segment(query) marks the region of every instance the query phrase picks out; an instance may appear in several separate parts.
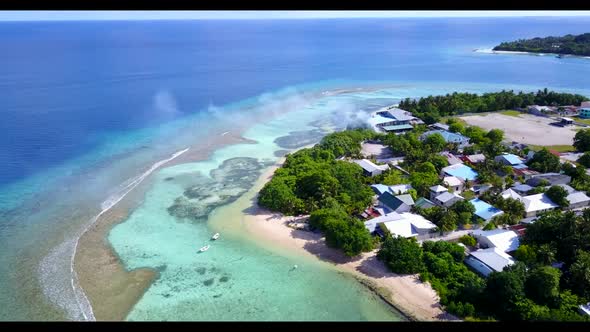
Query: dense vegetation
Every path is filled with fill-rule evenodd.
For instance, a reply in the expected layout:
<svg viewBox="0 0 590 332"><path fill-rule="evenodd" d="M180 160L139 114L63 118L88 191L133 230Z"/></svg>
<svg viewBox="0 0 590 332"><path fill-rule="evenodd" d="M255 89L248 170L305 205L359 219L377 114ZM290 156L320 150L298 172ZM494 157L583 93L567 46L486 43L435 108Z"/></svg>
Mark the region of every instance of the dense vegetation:
<svg viewBox="0 0 590 332"><path fill-rule="evenodd" d="M561 168L561 164L559 158L551 153L548 149L542 148L541 150L536 152L531 160L528 161L527 165L532 169L538 171L542 173L555 172L559 172Z"/></svg>
<svg viewBox="0 0 590 332"><path fill-rule="evenodd" d="M535 104L545 106L574 105L579 105L583 101L588 100L588 98L581 95L555 92L544 89L533 93L515 92L511 90L491 93L485 93L481 95L468 93L455 93L438 96L430 96L416 100L406 98L400 102L399 107L413 113L413 115L420 118L429 125L439 121L441 117L457 115L465 113L471 113L486 112L520 108Z"/></svg>
<svg viewBox="0 0 590 332"><path fill-rule="evenodd" d="M590 56L590 33L586 33L579 35L573 35L569 34L562 37L551 37L526 39L522 39L511 42L504 42L493 48L493 50L504 51L515 51L537 53L552 53L573 55Z"/></svg>
<svg viewBox="0 0 590 332"><path fill-rule="evenodd" d="M568 272L563 273L558 269L550 266L546 257L547 247L532 249L531 245L523 245L516 255L529 263L518 262L514 265L506 267L503 272L494 272L485 280L469 269L464 263L464 249L459 245L443 241L425 241L421 248L414 240L388 236L384 242L378 254L378 258L383 261L394 273L420 273L421 280L429 282L439 295L441 304L450 312L459 316L478 319L565 321L583 321L588 319L577 313L577 306L586 300L590 292L589 276L590 266L590 252L579 251ZM576 283L582 286L577 289L562 287L564 278L569 278L565 285ZM552 234L543 232L546 236Z"/></svg>
<svg viewBox="0 0 590 332"><path fill-rule="evenodd" d="M284 166L276 170L274 176L260 191L258 201L260 205L274 211L279 211L286 215L295 215L310 212L310 225L324 232L327 244L332 247L341 248L349 257L373 249L373 240L361 221L351 216L359 213L372 203L373 192L367 184L361 167L356 164L335 159L342 156L357 156L360 152L360 144L362 140L372 138L375 134L371 131L359 129L339 132L328 135L317 145L312 148L303 149L287 156Z"/></svg>

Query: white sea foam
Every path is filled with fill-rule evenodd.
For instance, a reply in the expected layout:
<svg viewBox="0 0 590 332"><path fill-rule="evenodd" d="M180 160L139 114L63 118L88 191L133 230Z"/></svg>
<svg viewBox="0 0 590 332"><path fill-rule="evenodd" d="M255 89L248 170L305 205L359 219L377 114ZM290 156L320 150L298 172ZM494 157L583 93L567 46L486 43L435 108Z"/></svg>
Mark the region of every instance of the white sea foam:
<svg viewBox="0 0 590 332"><path fill-rule="evenodd" d="M65 241L51 251L41 262L39 268L40 279L45 294L49 300L65 310L69 319L74 320L81 320L92 321L96 320L90 303L79 284L77 274L74 268L74 259L79 240L84 233L97 221L100 216L109 210L119 202L130 192L154 171L166 163L171 161L179 156L189 150L189 148L174 153L170 158L161 160L155 163L147 170L143 173L122 183L116 193L109 196L106 200L101 203L101 212L90 220L80 232L76 236ZM59 274L68 271L69 264L70 277L59 278Z"/></svg>

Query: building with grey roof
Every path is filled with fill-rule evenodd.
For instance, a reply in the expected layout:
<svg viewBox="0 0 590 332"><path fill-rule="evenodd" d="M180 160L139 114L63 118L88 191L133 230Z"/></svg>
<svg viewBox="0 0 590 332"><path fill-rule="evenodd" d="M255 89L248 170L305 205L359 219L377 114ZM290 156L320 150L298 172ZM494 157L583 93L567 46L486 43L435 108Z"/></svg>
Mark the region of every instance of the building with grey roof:
<svg viewBox="0 0 590 332"><path fill-rule="evenodd" d="M451 206L455 203L459 201L464 199L463 197L455 193L445 192L435 197L435 198L433 202L438 205L443 207L447 207L447 208Z"/></svg>
<svg viewBox="0 0 590 332"><path fill-rule="evenodd" d="M549 184L550 186L562 184L569 184L571 181L571 177L567 175L558 173L544 173L535 175L526 181L526 185L527 184L534 187L539 186L545 179Z"/></svg>

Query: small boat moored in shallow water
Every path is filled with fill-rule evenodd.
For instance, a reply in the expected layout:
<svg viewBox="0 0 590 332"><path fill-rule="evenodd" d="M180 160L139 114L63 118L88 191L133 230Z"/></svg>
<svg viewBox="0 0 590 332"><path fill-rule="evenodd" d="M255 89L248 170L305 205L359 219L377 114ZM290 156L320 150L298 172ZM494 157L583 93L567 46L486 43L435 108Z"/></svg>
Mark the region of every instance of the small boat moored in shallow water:
<svg viewBox="0 0 590 332"><path fill-rule="evenodd" d="M207 251L210 247L210 245L207 245L205 246L201 248L200 248L199 252L203 252Z"/></svg>
<svg viewBox="0 0 590 332"><path fill-rule="evenodd" d="M217 240L219 238L220 234L219 233L215 233L212 237L211 239L213 240Z"/></svg>

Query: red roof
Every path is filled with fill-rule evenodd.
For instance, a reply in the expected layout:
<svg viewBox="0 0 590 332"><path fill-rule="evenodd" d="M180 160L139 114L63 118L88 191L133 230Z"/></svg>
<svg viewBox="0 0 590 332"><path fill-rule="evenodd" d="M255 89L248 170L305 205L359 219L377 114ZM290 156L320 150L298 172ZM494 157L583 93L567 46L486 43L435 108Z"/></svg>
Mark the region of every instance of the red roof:
<svg viewBox="0 0 590 332"><path fill-rule="evenodd" d="M560 154L560 153L554 150L549 150L550 153L558 157L562 156Z"/></svg>

